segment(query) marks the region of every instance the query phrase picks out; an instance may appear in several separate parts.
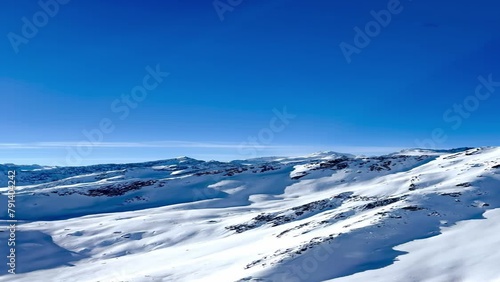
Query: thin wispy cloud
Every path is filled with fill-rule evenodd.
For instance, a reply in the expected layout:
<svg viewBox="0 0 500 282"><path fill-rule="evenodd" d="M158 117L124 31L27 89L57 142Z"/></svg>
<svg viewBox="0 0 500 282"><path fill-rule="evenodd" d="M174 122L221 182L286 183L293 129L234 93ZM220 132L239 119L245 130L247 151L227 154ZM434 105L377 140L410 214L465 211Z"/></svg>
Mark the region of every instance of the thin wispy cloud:
<svg viewBox="0 0 500 282"><path fill-rule="evenodd" d="M402 150L406 148L401 147L383 146L334 146L334 149L340 152L352 153L365 154L371 154L384 153L397 152Z"/></svg>
<svg viewBox="0 0 500 282"><path fill-rule="evenodd" d="M214 142L171 141L148 141L146 142L104 142L92 143L92 146L96 148L131 148L188 148L211 149L225 149L232 150L241 148L247 146L240 143ZM53 142L14 143L0 143L0 150L25 150L27 149L38 150L73 148L80 146L87 146L91 143L85 142L67 141L55 141ZM395 152L403 149L402 147L380 146L332 146L327 149L334 151L359 154L371 154ZM260 150L284 150L308 152L312 152L324 150L325 146L320 147L311 145L309 146L285 145L272 145L252 144L251 147Z"/></svg>
<svg viewBox="0 0 500 282"><path fill-rule="evenodd" d="M236 149L242 147L243 145L236 143L197 142L183 141L157 141L155 142L104 142L92 143L91 146L98 148L209 148L232 149ZM62 142L45 142L23 143L0 143L0 149L53 149L70 147L87 146L91 144L88 142L76 142L70 141L68 142L64 141ZM256 144L251 146L260 149L278 149L295 148L298 146L286 145L264 145Z"/></svg>

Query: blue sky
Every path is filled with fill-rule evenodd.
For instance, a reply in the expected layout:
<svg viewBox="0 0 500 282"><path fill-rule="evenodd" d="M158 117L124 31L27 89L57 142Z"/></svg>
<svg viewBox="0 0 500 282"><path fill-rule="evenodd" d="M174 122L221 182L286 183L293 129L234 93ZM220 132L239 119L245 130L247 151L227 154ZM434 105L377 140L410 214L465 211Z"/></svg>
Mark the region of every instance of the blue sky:
<svg viewBox="0 0 500 282"><path fill-rule="evenodd" d="M57 5L50 6L51 16L35 1L2 1L0 12L2 18L0 48L0 82L3 121L0 125L0 162L29 163L69 165L161 159L184 155L205 159L229 160L268 155L298 155L323 150L347 151L366 154L382 153L409 147L498 146L500 117L497 113L500 97L500 20L497 1L458 1L402 0L399 4L393 1L307 1L222 0L218 2L219 14L211 0L159 1L40 1ZM390 13L391 19L368 37L370 42L347 59L339 46L343 42L355 47L356 26L363 30L375 19L371 12L381 13L391 5L397 5L398 13ZM152 86L140 100L124 103L121 98L144 86L144 79ZM478 77L491 80L489 87L482 86L483 99L477 98L476 89L482 84ZM155 81L147 67L170 74ZM291 119L278 119L276 112L286 110ZM92 141L83 133L101 131ZM109 132L104 134L99 125L104 119ZM23 18L35 26L37 32L28 29ZM455 106L463 106L460 113Z"/></svg>

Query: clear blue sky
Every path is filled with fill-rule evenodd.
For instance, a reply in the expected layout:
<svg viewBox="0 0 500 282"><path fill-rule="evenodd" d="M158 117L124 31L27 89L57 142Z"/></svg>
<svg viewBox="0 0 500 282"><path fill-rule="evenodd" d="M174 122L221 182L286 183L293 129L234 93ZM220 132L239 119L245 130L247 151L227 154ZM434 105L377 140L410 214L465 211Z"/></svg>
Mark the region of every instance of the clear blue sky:
<svg viewBox="0 0 500 282"><path fill-rule="evenodd" d="M349 64L339 46L342 41L354 46L355 26L363 29L373 18L370 12L385 9L392 0L360 1L243 0L220 17L211 0L157 1L118 1L74 0L62 5L43 23L45 13L37 1L19 0L0 3L0 35L0 78L2 122L0 126L0 163L83 164L161 159L185 155L205 159L237 159L267 155L293 155L325 150L349 151L368 154L420 146L416 140L431 139L436 128L441 128L431 145L441 148L468 146L499 145L499 116L500 86L484 100L469 98L480 84L478 75L500 82L500 2L492 0L458 1L402 0L388 24L377 32L366 47L351 55ZM148 66L154 69L157 65L168 76L142 100L125 112L123 101L111 106L122 94L129 95L134 87L143 85ZM89 149L80 143L82 153L78 153L78 142L88 140L81 131L97 129L104 118L112 122L113 131L102 135L101 142ZM23 17L40 25L34 35L25 27L29 39L23 36ZM272 109L282 111L285 106L292 118L285 126ZM452 107L465 101L472 110L459 113ZM79 161L67 161L67 157L75 152ZM258 140L248 146L252 135Z"/></svg>

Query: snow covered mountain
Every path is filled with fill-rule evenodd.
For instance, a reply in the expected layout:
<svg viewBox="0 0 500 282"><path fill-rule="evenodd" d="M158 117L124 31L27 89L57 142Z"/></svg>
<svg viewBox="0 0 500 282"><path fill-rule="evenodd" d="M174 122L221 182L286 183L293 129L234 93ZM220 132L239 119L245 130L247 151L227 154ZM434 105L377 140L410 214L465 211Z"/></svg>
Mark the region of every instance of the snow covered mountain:
<svg viewBox="0 0 500 282"><path fill-rule="evenodd" d="M111 164L82 167L55 167L0 165L3 199L7 193L7 170L17 170L16 220L16 275L8 274L6 263L0 263L0 281L293 281L500 281L500 254L496 250L500 244L500 148L485 147L448 150L406 150L385 156L367 157L331 152L324 152L302 157L274 157L228 162L202 161L184 157L168 160L134 164ZM0 243L9 238L7 208L0 210ZM8 253L10 247L2 243L0 249L3 259Z"/></svg>

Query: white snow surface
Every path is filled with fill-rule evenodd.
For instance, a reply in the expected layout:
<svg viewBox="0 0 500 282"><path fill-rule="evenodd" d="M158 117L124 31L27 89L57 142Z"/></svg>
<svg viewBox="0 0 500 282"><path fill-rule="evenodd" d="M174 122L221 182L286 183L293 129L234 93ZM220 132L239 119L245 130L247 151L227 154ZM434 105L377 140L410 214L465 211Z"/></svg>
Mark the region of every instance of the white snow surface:
<svg viewBox="0 0 500 282"><path fill-rule="evenodd" d="M0 210L0 253L4 260L0 265L0 281L293 281L440 281L500 281L499 255L500 237L500 148L484 147L449 150L423 150L413 149L379 157L361 157L333 152L322 152L302 157L273 157L229 162L201 161L185 157L169 160L135 164L110 164L85 167L53 167L0 165L0 176L12 168L17 170L16 220L16 275L7 274L8 235L7 208ZM7 192L6 182L0 190L4 198Z"/></svg>

